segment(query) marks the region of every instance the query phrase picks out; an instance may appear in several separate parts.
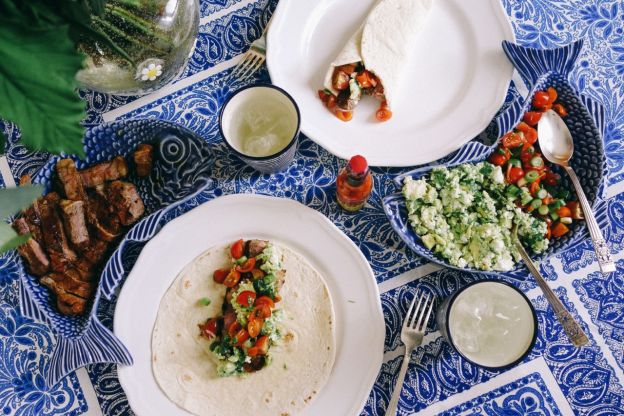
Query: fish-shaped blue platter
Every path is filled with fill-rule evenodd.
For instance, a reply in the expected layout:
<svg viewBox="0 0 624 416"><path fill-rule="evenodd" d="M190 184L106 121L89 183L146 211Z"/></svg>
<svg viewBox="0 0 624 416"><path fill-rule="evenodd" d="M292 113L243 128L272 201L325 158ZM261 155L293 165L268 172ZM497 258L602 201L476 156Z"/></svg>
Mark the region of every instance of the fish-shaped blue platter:
<svg viewBox="0 0 624 416"><path fill-rule="evenodd" d="M121 255L124 246L130 241L144 241L156 232L161 225L159 221L170 210L201 192L211 182L210 175L214 160L214 155L207 142L191 131L174 123L158 120L139 119L105 123L87 131L84 139L85 161L74 158L78 170L108 160L118 155L128 158L140 143L148 143L154 146L154 161L150 177L140 178L131 170L130 175L124 179L135 184L145 206L144 218L130 229L104 267L95 296L88 313L83 316L67 316L59 313L48 289L38 282L37 278L27 273L20 261L20 298L22 311L25 315L45 322L50 325L56 336L56 345L51 357L46 380L51 387L69 373L87 364L102 362L110 362L132 365L132 357L124 346L98 319L96 315L98 304L102 296L110 299L124 274ZM44 184L49 191L55 172L55 166L60 157L52 157L32 178L33 183Z"/></svg>
<svg viewBox="0 0 624 416"><path fill-rule="evenodd" d="M529 92L527 98L515 93L509 104L496 118L496 142L488 146L478 141L468 142L442 165L450 167L466 163L477 163L485 160L495 151L502 136L513 129L521 120L525 112L530 109L532 98L535 92L553 86L559 94L558 101L564 103L570 115L564 119L573 136L575 147L575 153L570 163L579 177L587 197L594 208L594 212L601 228L606 228L606 204L603 197L603 177L605 173L605 159L602 138L604 131L604 110L601 105L587 97L576 92L568 80L583 45L582 39L566 46L555 49L537 49L520 46L509 42L503 42L503 49L523 79ZM397 192L384 198L384 209L394 229L409 248L419 255L431 261L447 267L472 272L499 276L499 271L485 271L467 268L457 268L425 247L408 222L406 205L401 190L404 178L409 176L415 179L426 177L436 165L428 165L400 175L395 178ZM552 240L548 251L531 257L537 261L544 260L554 254L567 250L587 238L588 234L584 221L578 221L571 226L570 232L561 238ZM514 269L504 274L523 280L529 272L521 262L516 264ZM573 189L565 173L559 170L567 189Z"/></svg>

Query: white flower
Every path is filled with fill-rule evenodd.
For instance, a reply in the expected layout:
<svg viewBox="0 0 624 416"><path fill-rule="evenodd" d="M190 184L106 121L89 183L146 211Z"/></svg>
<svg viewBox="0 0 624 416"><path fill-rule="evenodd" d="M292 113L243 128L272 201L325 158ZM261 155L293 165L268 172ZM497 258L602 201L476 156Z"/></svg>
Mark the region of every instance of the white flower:
<svg viewBox="0 0 624 416"><path fill-rule="evenodd" d="M162 65L157 65L153 63L150 63L147 67L142 69L141 74L141 80L144 81L153 81L159 76L162 74Z"/></svg>

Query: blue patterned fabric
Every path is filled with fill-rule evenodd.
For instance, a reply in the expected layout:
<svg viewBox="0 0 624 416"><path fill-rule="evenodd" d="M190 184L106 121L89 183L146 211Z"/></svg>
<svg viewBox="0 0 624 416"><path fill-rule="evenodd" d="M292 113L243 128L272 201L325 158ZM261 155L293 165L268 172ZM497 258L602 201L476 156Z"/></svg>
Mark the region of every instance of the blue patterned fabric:
<svg viewBox="0 0 624 416"><path fill-rule="evenodd" d="M526 293L536 307L540 328L535 348L521 364L504 372L484 370L464 361L432 328L423 345L413 354L399 404L399 414L486 415L624 415L624 193L624 45L624 4L619 0L501 0L515 30L518 44L539 48L555 48L583 38L584 45L568 79L576 90L605 107L604 145L606 156L605 199L601 201L605 236L618 262L618 271L606 279L599 273L591 242L587 240L541 264L543 274L589 335L590 344L581 350L572 348L533 279L503 277ZM401 286L395 278L428 262L412 253L393 230L383 211L382 198L397 190L392 178L410 169L376 168L374 193L366 207L355 215L343 214L335 199L335 178L343 162L302 136L293 164L284 172L273 176L257 174L231 154L221 140L215 120L221 105L232 92L250 83L270 81L264 69L250 82L225 83L230 61L262 33L277 2L264 0L202 0L200 31L197 46L183 77L193 77L193 82L174 84L169 94L117 113L119 120L140 117L168 120L190 128L211 144L216 160L212 181L203 192L165 215L169 220L204 202L225 194L254 192L294 199L323 213L351 238L369 260L382 290L381 300L386 326L384 363L362 414L384 415L403 356L398 332L411 295L416 288L445 297L479 276L446 268ZM0 257L0 413L23 415L78 415L89 411L83 388L74 373L52 387L45 383L56 339L46 324L20 314L19 261L14 251ZM132 415L118 381L114 364L96 364L86 367L103 415ZM30 152L18 144L19 132L10 122L0 125L9 138L7 157L14 179L42 168L50 155ZM83 91L89 110L86 126L100 125L108 112L134 102L136 97L117 97ZM96 317L110 329L117 292L112 291L100 300ZM144 242L129 241L117 261L128 271L139 254ZM495 122L487 131L490 138L498 133ZM475 145L470 155L478 156L481 150ZM512 85L509 98L516 96Z"/></svg>

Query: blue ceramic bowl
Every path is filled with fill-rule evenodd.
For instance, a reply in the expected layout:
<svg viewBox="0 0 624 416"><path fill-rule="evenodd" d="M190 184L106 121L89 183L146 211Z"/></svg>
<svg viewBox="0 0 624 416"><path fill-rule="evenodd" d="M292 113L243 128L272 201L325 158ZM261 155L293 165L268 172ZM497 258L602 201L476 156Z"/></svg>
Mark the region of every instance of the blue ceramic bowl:
<svg viewBox="0 0 624 416"><path fill-rule="evenodd" d="M135 184L146 208L145 217L129 231L104 268L95 297L90 306L90 312L82 316L66 316L59 313L47 289L21 267L20 272L21 283L20 296L22 310L25 315L46 322L56 334L56 343L46 378L49 386L53 385L68 373L87 364L99 362L133 363L130 354L108 329L101 324L96 316L97 306L102 295L109 300L124 274L120 253L124 245L131 241L143 241L155 232L161 217L172 208L194 196L210 184L210 170L214 162L214 156L207 142L187 129L169 122L153 120L130 120L102 124L87 131L84 141L86 157L85 161L75 158L78 170L103 161L107 161L118 155L129 156L140 143L152 143L155 148L153 169L149 177L139 178L132 172L127 180ZM33 182L43 184L49 189L55 174L55 166L60 157L51 158L33 178Z"/></svg>
<svg viewBox="0 0 624 416"><path fill-rule="evenodd" d="M466 163L476 163L486 160L492 152L496 150L500 138L516 126L530 107L531 99L536 91L552 86L558 91L559 99L568 109L569 115L565 120L574 138L575 152L570 163L579 177L586 195L593 207L599 224L604 228L607 219L606 208L602 195L603 191L603 178L605 170L605 159L601 135L604 130L604 109L597 103L585 96L578 94L567 80L582 47L582 41L578 41L564 47L551 50L541 50L523 47L507 42L503 42L503 48L525 81L529 91L527 100L516 94L509 105L496 119L497 137L496 143L489 146L477 141L469 142L447 161L444 166L451 167ZM497 275L501 272L455 267L426 248L408 223L407 210L401 191L403 180L408 176L415 179L426 177L435 166L429 165L395 177L396 193L385 197L383 203L385 211L394 229L405 243L417 254L431 261L450 268L484 274ZM548 250L542 254L533 256L534 260L539 261L570 248L582 241L589 235L584 221L572 223L571 232L561 238L553 240ZM520 262L507 275L523 279L528 274L524 265ZM559 171L568 190L573 190L572 184L568 181L566 173Z"/></svg>

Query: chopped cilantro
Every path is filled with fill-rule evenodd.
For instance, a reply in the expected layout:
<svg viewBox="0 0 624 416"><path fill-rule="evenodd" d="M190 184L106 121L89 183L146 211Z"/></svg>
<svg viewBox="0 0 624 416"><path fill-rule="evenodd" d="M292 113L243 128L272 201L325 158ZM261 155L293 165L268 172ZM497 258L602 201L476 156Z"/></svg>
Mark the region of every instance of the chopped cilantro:
<svg viewBox="0 0 624 416"><path fill-rule="evenodd" d="M207 306L211 304L211 300L205 297L198 300L198 304L201 306Z"/></svg>

